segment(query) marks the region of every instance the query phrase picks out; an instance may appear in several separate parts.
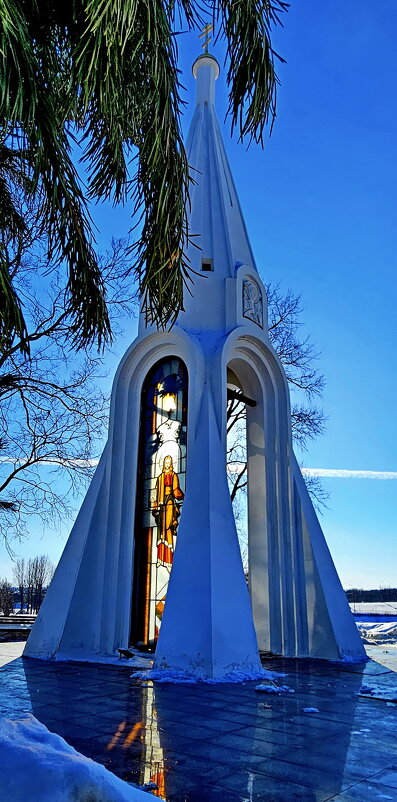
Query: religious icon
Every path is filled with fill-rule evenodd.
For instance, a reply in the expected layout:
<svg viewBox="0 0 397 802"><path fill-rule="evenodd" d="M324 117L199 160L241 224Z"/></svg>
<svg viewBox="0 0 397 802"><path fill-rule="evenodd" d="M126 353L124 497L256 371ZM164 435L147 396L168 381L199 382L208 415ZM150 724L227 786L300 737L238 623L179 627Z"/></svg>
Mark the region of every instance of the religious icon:
<svg viewBox="0 0 397 802"><path fill-rule="evenodd" d="M256 282L252 279L245 279L243 283L243 316L253 321L263 328L263 302L261 290Z"/></svg>
<svg viewBox="0 0 397 802"><path fill-rule="evenodd" d="M156 486L156 494L153 504L153 513L157 526L157 554L158 560L161 564L168 565L172 564L174 548L174 538L176 534L180 512L179 506L184 497L184 493L180 488L178 474L174 471L172 457L168 455L164 458L162 473L157 477Z"/></svg>
<svg viewBox="0 0 397 802"><path fill-rule="evenodd" d="M141 430L139 483L137 489L137 503L136 526L134 538L134 593L131 612L131 643L144 644L150 649L154 649L160 630L174 554L177 544L177 531L185 491L187 420L187 370L178 357L169 357L155 364L144 382L141 403Z"/></svg>

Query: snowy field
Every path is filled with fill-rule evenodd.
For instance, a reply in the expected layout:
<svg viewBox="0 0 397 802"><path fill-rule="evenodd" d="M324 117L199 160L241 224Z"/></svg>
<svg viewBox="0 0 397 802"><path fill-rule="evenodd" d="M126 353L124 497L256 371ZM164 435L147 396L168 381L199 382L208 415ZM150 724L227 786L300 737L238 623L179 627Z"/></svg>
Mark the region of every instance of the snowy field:
<svg viewBox="0 0 397 802"><path fill-rule="evenodd" d="M395 616L395 620L397 621L397 602L373 602L371 603L363 602L357 603L350 603L350 608L353 614L357 614L362 615L362 614Z"/></svg>

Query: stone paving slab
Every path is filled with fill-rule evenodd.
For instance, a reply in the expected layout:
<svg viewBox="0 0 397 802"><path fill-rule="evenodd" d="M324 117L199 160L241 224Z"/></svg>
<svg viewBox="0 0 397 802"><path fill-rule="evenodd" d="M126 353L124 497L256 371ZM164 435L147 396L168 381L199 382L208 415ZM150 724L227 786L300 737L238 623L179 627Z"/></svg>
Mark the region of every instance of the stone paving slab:
<svg viewBox="0 0 397 802"><path fill-rule="evenodd" d="M159 786L154 795L170 802L332 802L373 802L377 800L397 801L397 705L357 696L362 684L378 683L385 688L396 686L397 674L383 665L372 661L361 667L327 663L322 661L273 659L265 662L265 667L288 674L275 683L289 686L295 692L284 695L261 694L255 691L256 683L184 686L159 684L134 678L128 666L51 662L20 658L22 644L0 644L0 710L2 715L32 714L50 730L60 735L79 751L104 765L127 782L142 784L153 780ZM319 713L304 713L304 707L317 707Z"/></svg>
<svg viewBox="0 0 397 802"><path fill-rule="evenodd" d="M395 788L382 785L377 783L376 775L371 782L361 782L349 788L342 794L332 797L332 802L388 802L397 802L397 792Z"/></svg>

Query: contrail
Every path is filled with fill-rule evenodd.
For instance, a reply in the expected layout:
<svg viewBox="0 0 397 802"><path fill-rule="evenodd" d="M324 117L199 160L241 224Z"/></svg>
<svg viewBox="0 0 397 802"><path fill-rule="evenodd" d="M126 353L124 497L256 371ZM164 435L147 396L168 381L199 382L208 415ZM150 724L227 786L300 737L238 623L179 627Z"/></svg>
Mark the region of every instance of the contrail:
<svg viewBox="0 0 397 802"><path fill-rule="evenodd" d="M308 476L315 476L327 478L368 479L382 480L397 479L397 472L387 471L378 471L356 470L338 469L316 468L301 468L302 474Z"/></svg>
<svg viewBox="0 0 397 802"><path fill-rule="evenodd" d="M302 467L301 471L304 476L316 476L323 478L358 479L387 480L397 480L397 472L387 471L352 470L344 469L312 468ZM99 458L87 459L79 459L46 459L40 460L34 465L58 465L66 467L96 467L99 462ZM228 472L231 474L240 472L244 464L243 462L233 462L227 466ZM9 457L0 457L0 463L18 464L24 463L21 459L13 459Z"/></svg>
<svg viewBox="0 0 397 802"><path fill-rule="evenodd" d="M384 480L397 479L397 472L389 471L376 471L358 470L338 469L316 468L311 468L301 467L301 471L304 476L317 476L323 478L358 479ZM235 462L228 465L228 473L232 474L240 472L243 466L243 462Z"/></svg>

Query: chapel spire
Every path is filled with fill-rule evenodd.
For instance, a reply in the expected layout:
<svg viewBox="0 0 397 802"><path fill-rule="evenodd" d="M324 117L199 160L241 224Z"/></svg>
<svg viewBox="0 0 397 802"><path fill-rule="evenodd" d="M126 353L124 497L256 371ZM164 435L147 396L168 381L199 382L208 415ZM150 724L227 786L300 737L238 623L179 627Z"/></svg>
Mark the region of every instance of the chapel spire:
<svg viewBox="0 0 397 802"><path fill-rule="evenodd" d="M195 328L203 325L203 313L204 309L208 329L220 329L233 325L233 321L227 322L227 305L225 280L235 278L237 268L243 264L256 273L255 263L232 175L228 161L215 111L215 85L220 73L220 67L215 57L207 51L209 30L204 29L205 39L204 46L205 52L194 61L192 71L196 81L196 104L186 144L187 155L193 181L190 192L190 204L189 223L192 240L188 253L192 270L193 285L188 284L192 295L185 291L185 311L179 315L178 322L182 327Z"/></svg>

